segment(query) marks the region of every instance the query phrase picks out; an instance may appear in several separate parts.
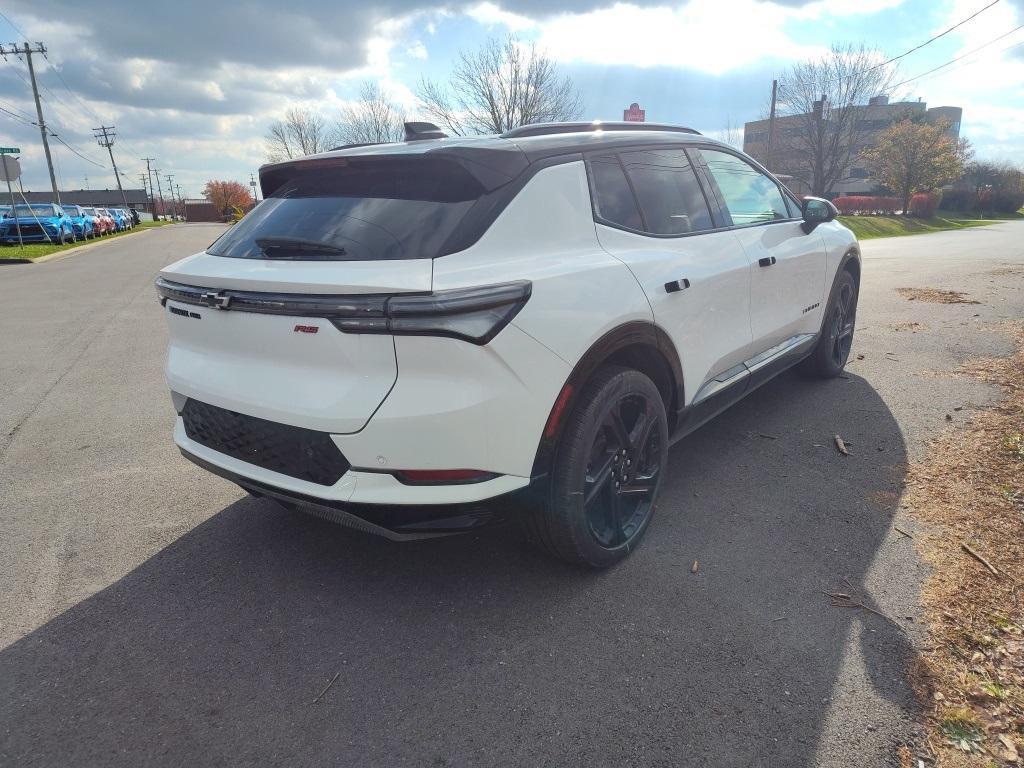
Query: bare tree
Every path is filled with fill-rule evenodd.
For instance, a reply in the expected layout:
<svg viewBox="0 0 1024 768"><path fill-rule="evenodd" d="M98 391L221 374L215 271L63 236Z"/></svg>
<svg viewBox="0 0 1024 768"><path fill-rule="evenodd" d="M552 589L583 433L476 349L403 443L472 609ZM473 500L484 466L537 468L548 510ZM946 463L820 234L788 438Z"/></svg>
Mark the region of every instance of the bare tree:
<svg viewBox="0 0 1024 768"><path fill-rule="evenodd" d="M836 183L844 179L852 161L866 148L871 129L864 119L864 106L871 97L887 93L896 71L892 65L881 63L879 52L862 46L834 46L820 59L795 64L779 81L778 98L780 111L787 135L781 137L780 148L788 148L789 159L778 164L809 188L814 195L830 196Z"/></svg>
<svg viewBox="0 0 1024 768"><path fill-rule="evenodd" d="M742 128L732 121L731 116L727 115L725 128L720 132L720 140L729 145L741 151L744 145L744 133Z"/></svg>
<svg viewBox="0 0 1024 768"><path fill-rule="evenodd" d="M502 39L492 38L476 51L460 51L449 84L445 85L423 78L418 91L421 111L439 125L456 134L499 133L515 127L534 123L577 119L582 114L582 102L578 91L569 79L560 75L553 60L533 44L523 43L513 36Z"/></svg>
<svg viewBox="0 0 1024 768"><path fill-rule="evenodd" d="M374 82L368 81L362 84L358 101L342 109L335 127L334 136L337 144L381 143L396 142L404 140L404 128L405 116L400 106Z"/></svg>
<svg viewBox="0 0 1024 768"><path fill-rule="evenodd" d="M322 116L306 108L295 107L288 110L283 120L278 120L272 123L265 138L267 160L273 162L290 159L325 151L330 148L330 138Z"/></svg>

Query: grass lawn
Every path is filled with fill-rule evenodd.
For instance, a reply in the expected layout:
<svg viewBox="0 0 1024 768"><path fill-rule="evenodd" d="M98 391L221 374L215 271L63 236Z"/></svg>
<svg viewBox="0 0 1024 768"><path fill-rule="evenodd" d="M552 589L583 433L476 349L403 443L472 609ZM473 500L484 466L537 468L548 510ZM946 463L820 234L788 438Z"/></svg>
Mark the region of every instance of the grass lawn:
<svg viewBox="0 0 1024 768"><path fill-rule="evenodd" d="M1013 213L985 212L958 212L938 210L937 216L954 219L978 221L979 220L1019 220L1024 219L1024 212L1020 211Z"/></svg>
<svg viewBox="0 0 1024 768"><path fill-rule="evenodd" d="M81 246L87 243L81 241L64 245L45 243L29 243L22 247L16 245L0 245L0 258L27 258L33 260L57 252ZM143 222L128 232L122 232L87 241L89 243L98 242L126 235L141 230L172 224L172 221L157 221L155 222Z"/></svg>
<svg viewBox="0 0 1024 768"><path fill-rule="evenodd" d="M840 216L839 220L853 231L859 240L918 234L940 231L961 229L970 227L983 226L993 223L992 219L981 220L964 218L965 214L941 212L931 219L920 219L895 215L873 216Z"/></svg>

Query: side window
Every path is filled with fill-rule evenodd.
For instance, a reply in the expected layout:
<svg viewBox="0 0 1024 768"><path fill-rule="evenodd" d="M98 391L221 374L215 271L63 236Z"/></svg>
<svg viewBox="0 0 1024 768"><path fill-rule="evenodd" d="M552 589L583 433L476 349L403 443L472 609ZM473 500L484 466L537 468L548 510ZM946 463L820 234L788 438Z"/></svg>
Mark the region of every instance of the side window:
<svg viewBox="0 0 1024 768"><path fill-rule="evenodd" d="M729 211L735 225L755 224L791 218L782 194L775 182L737 156L721 151L701 149L702 155Z"/></svg>
<svg viewBox="0 0 1024 768"><path fill-rule="evenodd" d="M595 204L598 215L606 221L636 230L643 230L643 225L634 196L617 157L613 155L601 155L592 158L589 163Z"/></svg>
<svg viewBox="0 0 1024 768"><path fill-rule="evenodd" d="M688 233L712 229L713 224L707 204L686 153L680 149L665 150L645 150L621 153L621 159L635 191L645 225L644 231L654 234L668 235Z"/></svg>
<svg viewBox="0 0 1024 768"><path fill-rule="evenodd" d="M785 195L785 201L789 210L790 216L792 218L802 218L802 211L801 207L791 195Z"/></svg>

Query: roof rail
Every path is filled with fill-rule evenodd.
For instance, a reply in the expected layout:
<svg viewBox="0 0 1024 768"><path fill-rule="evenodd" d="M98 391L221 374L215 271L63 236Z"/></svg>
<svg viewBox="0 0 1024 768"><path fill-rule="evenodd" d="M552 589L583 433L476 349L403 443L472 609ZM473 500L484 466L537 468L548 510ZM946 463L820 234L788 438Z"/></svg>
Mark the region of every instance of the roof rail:
<svg viewBox="0 0 1024 768"><path fill-rule="evenodd" d="M326 151L336 151L355 148L367 146L374 146L379 144L382 142L360 142L356 143L353 143L336 146Z"/></svg>
<svg viewBox="0 0 1024 768"><path fill-rule="evenodd" d="M628 122L613 122L594 121L590 122L559 122L530 124L511 129L501 134L501 138L507 139L556 134L561 133L578 133L600 131L658 131L684 133L696 135L702 135L697 131L691 128L672 124Z"/></svg>

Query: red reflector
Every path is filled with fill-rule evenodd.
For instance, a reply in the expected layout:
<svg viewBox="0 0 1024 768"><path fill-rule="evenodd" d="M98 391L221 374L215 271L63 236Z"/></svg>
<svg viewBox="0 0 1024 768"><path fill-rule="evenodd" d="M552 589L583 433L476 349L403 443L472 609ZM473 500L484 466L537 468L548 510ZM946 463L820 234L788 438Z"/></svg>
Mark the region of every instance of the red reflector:
<svg viewBox="0 0 1024 768"><path fill-rule="evenodd" d="M559 395L549 417L544 433L545 437L549 439L553 438L557 431L560 422L573 390L572 385L566 384Z"/></svg>
<svg viewBox="0 0 1024 768"><path fill-rule="evenodd" d="M393 473L400 482L414 484L429 484L433 483L442 484L446 483L451 484L477 482L489 479L496 476L490 472L467 469L450 469L448 470L398 470Z"/></svg>
<svg viewBox="0 0 1024 768"><path fill-rule="evenodd" d="M318 326L304 325L296 325L294 328L294 332L297 332L314 334L318 332L319 328Z"/></svg>

